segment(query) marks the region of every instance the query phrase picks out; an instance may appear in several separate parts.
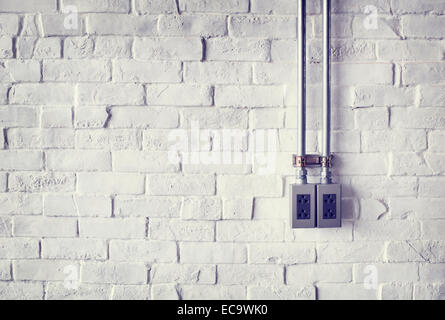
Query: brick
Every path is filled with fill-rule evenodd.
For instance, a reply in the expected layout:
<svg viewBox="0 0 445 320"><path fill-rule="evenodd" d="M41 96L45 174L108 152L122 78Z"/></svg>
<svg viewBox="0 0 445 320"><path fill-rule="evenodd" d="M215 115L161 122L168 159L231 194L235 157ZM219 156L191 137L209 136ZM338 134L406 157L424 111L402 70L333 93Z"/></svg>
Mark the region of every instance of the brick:
<svg viewBox="0 0 445 320"><path fill-rule="evenodd" d="M230 264L247 263L247 247L243 244L218 243L212 242L184 242L180 244L180 262L183 263L222 264Z"/></svg>
<svg viewBox="0 0 445 320"><path fill-rule="evenodd" d="M443 250L445 245L445 241L427 241L417 240L415 241L396 241L388 243L386 249L386 257L389 262L418 262L437 263L441 263L445 261L445 255Z"/></svg>
<svg viewBox="0 0 445 320"><path fill-rule="evenodd" d="M99 217L111 217L111 200L109 197L86 195L46 195L44 202L44 212L46 216L76 216Z"/></svg>
<svg viewBox="0 0 445 320"><path fill-rule="evenodd" d="M442 107L445 103L445 98L444 87L442 86L421 86L420 89L420 106L435 107Z"/></svg>
<svg viewBox="0 0 445 320"><path fill-rule="evenodd" d="M83 264L81 270L82 278L82 282L86 283L113 284L146 284L147 282L148 271L145 265L140 263L128 263L106 262L91 262Z"/></svg>
<svg viewBox="0 0 445 320"><path fill-rule="evenodd" d="M110 300L150 300L150 286L146 285L118 285L113 287Z"/></svg>
<svg viewBox="0 0 445 320"><path fill-rule="evenodd" d="M83 238L96 238L119 239L138 239L145 237L146 221L142 218L128 218L124 219L116 218L81 218L79 221L79 235Z"/></svg>
<svg viewBox="0 0 445 320"><path fill-rule="evenodd" d="M2 12L15 12L20 13L31 12L29 13L39 12L43 13L48 12L55 12L57 9L57 0L37 0L31 1L24 6L22 3L16 2L12 2L8 0L0 0L0 7L2 8Z"/></svg>
<svg viewBox="0 0 445 320"><path fill-rule="evenodd" d="M216 223L216 240L223 242L278 242L283 241L283 230L284 226L282 221L220 221Z"/></svg>
<svg viewBox="0 0 445 320"><path fill-rule="evenodd" d="M367 289L361 284L318 284L317 287L317 298L320 300L377 300L377 290Z"/></svg>
<svg viewBox="0 0 445 320"><path fill-rule="evenodd" d="M182 36L186 37L190 36L209 37L218 37L227 35L227 17L222 15L206 15L162 15L159 19L159 33L163 36Z"/></svg>
<svg viewBox="0 0 445 320"><path fill-rule="evenodd" d="M406 109L401 109L397 108L391 110L391 127L396 128L419 129L441 129L445 127L445 110L434 108L426 108L416 109L412 108Z"/></svg>
<svg viewBox="0 0 445 320"><path fill-rule="evenodd" d="M5 64L5 66L2 70L0 67L0 81L7 82L36 82L40 81L40 65L38 61L26 60L8 60Z"/></svg>
<svg viewBox="0 0 445 320"><path fill-rule="evenodd" d="M354 15L340 14L332 15L331 20L332 21L331 36L333 38L353 38L353 27L352 29L354 19ZM313 25L314 33L316 35L322 35L322 19L321 14L313 18L311 26ZM360 25L357 26L361 27Z"/></svg>
<svg viewBox="0 0 445 320"><path fill-rule="evenodd" d="M130 4L128 0L101 0L97 1L87 0L64 0L62 8L61 7L62 12L68 8L65 7L72 6L76 6L78 12L113 12L128 13L130 9Z"/></svg>
<svg viewBox="0 0 445 320"><path fill-rule="evenodd" d="M282 198L255 198L253 208L253 216L255 220L268 220L275 219L279 218L284 220L288 218L287 210L289 205L288 199Z"/></svg>
<svg viewBox="0 0 445 320"><path fill-rule="evenodd" d="M288 265L310 263L315 263L315 249L313 245L299 244L269 244L265 245L261 244L251 244L249 247L249 263L258 264L284 264Z"/></svg>
<svg viewBox="0 0 445 320"><path fill-rule="evenodd" d="M281 178L277 176L219 176L217 182L217 186L218 194L224 197L229 197L233 196L246 197L253 196L278 197L282 196L283 188L283 182Z"/></svg>
<svg viewBox="0 0 445 320"><path fill-rule="evenodd" d="M431 131L429 135L429 151L434 152L445 152L445 146L443 142L445 138L445 133L444 133L440 131Z"/></svg>
<svg viewBox="0 0 445 320"><path fill-rule="evenodd" d="M383 284L381 287L381 299L384 300L412 300L413 286L411 283L392 282L387 284Z"/></svg>
<svg viewBox="0 0 445 320"><path fill-rule="evenodd" d="M368 176L366 177L353 177L351 182L344 184L343 190L345 195L349 194L350 195L359 196L365 198L375 198L398 197L417 196L417 179L414 177L399 177L395 178L389 177L384 177ZM354 184L354 190L347 189L349 184Z"/></svg>
<svg viewBox="0 0 445 320"><path fill-rule="evenodd" d="M105 300L109 299L111 292L111 287L108 285L101 285L87 284L74 282L74 285L78 286L76 290L71 289L67 288L65 282L48 282L46 288L46 293L45 298L48 300Z"/></svg>
<svg viewBox="0 0 445 320"><path fill-rule="evenodd" d="M417 222L410 221L406 220L383 220L379 221L362 221L356 224L354 230L354 239L363 241L378 240L408 240L417 239L419 235L419 226Z"/></svg>
<svg viewBox="0 0 445 320"><path fill-rule="evenodd" d="M154 129L177 128L179 124L179 118L178 111L174 109L150 107L151 108L141 107L127 107L117 108L113 107L111 110L111 117L109 125L112 128L139 128L148 129L146 128Z"/></svg>
<svg viewBox="0 0 445 320"><path fill-rule="evenodd" d="M74 124L76 128L101 128L105 127L109 119L110 115L105 107L97 107L99 108L91 107L84 107L80 108L75 108L75 115Z"/></svg>
<svg viewBox="0 0 445 320"><path fill-rule="evenodd" d="M156 284L151 286L151 295L152 299L157 300L178 300L180 299L179 294L179 289L176 285L172 284Z"/></svg>
<svg viewBox="0 0 445 320"><path fill-rule="evenodd" d="M101 260L107 258L107 245L105 241L93 239L66 239L61 238L57 239L42 239L42 257L45 259L56 259L79 260Z"/></svg>
<svg viewBox="0 0 445 320"><path fill-rule="evenodd" d="M71 173L36 172L25 173L19 172L21 173L10 173L8 179L8 190L11 192L73 192L75 189L75 175Z"/></svg>
<svg viewBox="0 0 445 320"><path fill-rule="evenodd" d="M23 25L20 34L22 36L37 36L42 34L42 25L41 16L36 14L37 15L25 15L22 23Z"/></svg>
<svg viewBox="0 0 445 320"><path fill-rule="evenodd" d="M429 240L445 240L445 236L442 231L445 224L445 220L424 220L426 221L422 221L422 239Z"/></svg>
<svg viewBox="0 0 445 320"><path fill-rule="evenodd" d="M33 58L36 59L54 59L61 58L61 51L62 53L61 44L61 40L58 38L39 38L36 43L33 54Z"/></svg>
<svg viewBox="0 0 445 320"><path fill-rule="evenodd" d="M265 109L255 109L250 112L251 117L250 118L250 126L255 129L265 129L282 128L284 125L284 118L285 114L284 110L277 110L273 108L268 109L264 108Z"/></svg>
<svg viewBox="0 0 445 320"><path fill-rule="evenodd" d="M391 163L390 174L395 176L400 175L407 175L420 176L431 175L433 172L432 168L439 170L441 166L440 161L442 161L439 156L437 159L431 158L426 162L424 157L416 154L408 157L406 153L396 153L391 158Z"/></svg>
<svg viewBox="0 0 445 320"><path fill-rule="evenodd" d="M192 12L204 12L227 13L243 13L248 11L249 5L248 0L218 0L210 1L188 0L179 0L179 7L181 11Z"/></svg>
<svg viewBox="0 0 445 320"><path fill-rule="evenodd" d="M296 20L289 17L265 16L255 16L257 17L237 15L238 16L231 16L229 23L230 34L235 37L249 37L272 38L295 38L297 27Z"/></svg>
<svg viewBox="0 0 445 320"><path fill-rule="evenodd" d="M12 104L21 104L34 105L38 104L47 105L72 105L74 102L74 86L67 84L39 83L41 84L17 84L13 86L9 93L9 99Z"/></svg>
<svg viewBox="0 0 445 320"><path fill-rule="evenodd" d="M86 37L68 37L64 40L63 49L64 58L73 59L91 58L93 56L94 46L94 40L90 38Z"/></svg>
<svg viewBox="0 0 445 320"><path fill-rule="evenodd" d="M133 172L156 173L171 173L179 171L179 165L177 162L173 162L169 157L169 154L162 152L149 153L145 152L133 151L135 152L127 151L120 152L115 152L113 155L113 166L115 171L122 172Z"/></svg>
<svg viewBox="0 0 445 320"><path fill-rule="evenodd" d="M79 61L71 60L49 60L43 62L43 81L70 82L105 82L110 80L110 69L106 61L94 60L85 61L83 60Z"/></svg>
<svg viewBox="0 0 445 320"><path fill-rule="evenodd" d="M19 16L10 14L1 14L0 17L1 22L0 23L0 35L7 35L14 36L18 34L19 28ZM4 10L2 6L2 11Z"/></svg>
<svg viewBox="0 0 445 320"><path fill-rule="evenodd" d="M267 287L258 286L248 287L247 298L253 300L316 300L316 292L315 287L311 286L285 286L281 286Z"/></svg>
<svg viewBox="0 0 445 320"><path fill-rule="evenodd" d="M445 265L443 264L421 264L419 268L419 276L421 281L430 282L437 282L442 281L445 274Z"/></svg>
<svg viewBox="0 0 445 320"><path fill-rule="evenodd" d="M87 33L95 35L127 35L150 36L155 36L157 33L157 27L158 17L149 15L137 16L114 14L91 14L87 16Z"/></svg>
<svg viewBox="0 0 445 320"><path fill-rule="evenodd" d="M146 100L148 105L153 105L160 106L164 105L169 106L174 106L178 105L183 106L209 106L213 104L213 97L212 99L213 92L212 88L208 86L176 84L170 84L168 85L147 85L147 93Z"/></svg>
<svg viewBox="0 0 445 320"><path fill-rule="evenodd" d="M41 114L41 124L42 128L70 128L73 126L72 121L72 108L63 108L43 107Z"/></svg>
<svg viewBox="0 0 445 320"><path fill-rule="evenodd" d="M4 281L11 280L11 263L8 261L0 261L0 280Z"/></svg>
<svg viewBox="0 0 445 320"><path fill-rule="evenodd" d="M41 17L43 27L42 28L42 33L45 37L62 36L79 36L83 34L85 27L84 18L78 15L74 15L72 12L68 14L46 14Z"/></svg>
<svg viewBox="0 0 445 320"><path fill-rule="evenodd" d="M95 38L94 51L94 56L98 58L130 58L131 54L133 39L129 37L100 36Z"/></svg>
<svg viewBox="0 0 445 320"><path fill-rule="evenodd" d="M206 41L206 60L211 61L268 61L270 58L270 42L267 40L259 39L246 39L224 38L211 38Z"/></svg>
<svg viewBox="0 0 445 320"><path fill-rule="evenodd" d="M181 218L185 220L221 220L221 210L222 212L221 200L217 198L205 198L201 199L189 198L185 198L182 205L181 214Z"/></svg>
<svg viewBox="0 0 445 320"><path fill-rule="evenodd" d="M182 68L180 62L153 62L149 63L130 60L118 60L114 62L113 69L113 80L117 82L128 82L135 83L133 82L168 83L182 82Z"/></svg>
<svg viewBox="0 0 445 320"><path fill-rule="evenodd" d="M297 4L291 0L251 0L251 12L254 13L284 15L296 15L298 10ZM306 5L306 13L311 14L320 13L321 8L319 1L308 1Z"/></svg>
<svg viewBox="0 0 445 320"><path fill-rule="evenodd" d="M375 6L378 10L378 12L385 13L390 13L390 5L387 1L383 0L334 0L332 3L332 11L336 13L365 13L365 7L369 5Z"/></svg>
<svg viewBox="0 0 445 320"><path fill-rule="evenodd" d="M76 146L80 149L102 149L113 150L136 149L140 149L141 141L142 139L139 132L135 130L110 129L106 130L99 130L81 130L76 132Z"/></svg>
<svg viewBox="0 0 445 320"><path fill-rule="evenodd" d="M215 105L222 107L278 107L283 106L284 94L282 86L226 86L222 87L218 86L215 90Z"/></svg>
<svg viewBox="0 0 445 320"><path fill-rule="evenodd" d="M299 229L295 230L289 229L287 224L285 230L285 240L290 242L301 241L307 242L308 241L324 242L343 241L352 241L352 224L349 222L343 222L341 229L318 229L314 230L310 229ZM264 221L265 223L268 221Z"/></svg>
<svg viewBox="0 0 445 320"><path fill-rule="evenodd" d="M333 131L332 134L332 145L331 147L333 152L346 153L360 152L360 143L361 145L360 137L360 133L357 131Z"/></svg>
<svg viewBox="0 0 445 320"><path fill-rule="evenodd" d="M249 64L240 62L226 62L223 61L219 62L206 62L202 63L196 62L185 63L185 82L207 84L248 84L251 80L251 67Z"/></svg>
<svg viewBox="0 0 445 320"><path fill-rule="evenodd" d="M227 285L258 285L262 286L267 285L278 285L284 283L284 269L282 266L270 265L219 265L217 273L218 279L218 284Z"/></svg>
<svg viewBox="0 0 445 320"><path fill-rule="evenodd" d="M7 96L10 86L9 84L0 84L0 104L6 104L7 102Z"/></svg>
<svg viewBox="0 0 445 320"><path fill-rule="evenodd" d="M338 165L343 168L347 168L344 173L342 171L342 175L383 175L387 174L388 170L388 161L382 158L380 154L342 154L337 156L337 161ZM366 157L367 161L364 160Z"/></svg>
<svg viewBox="0 0 445 320"><path fill-rule="evenodd" d="M419 179L419 197L424 198L439 198L444 197L445 193L445 191L442 187L444 182L444 180L440 178L423 178Z"/></svg>
<svg viewBox="0 0 445 320"><path fill-rule="evenodd" d="M38 215L42 214L42 200L39 195L22 193L6 193L4 194L0 194L0 214L9 215Z"/></svg>
<svg viewBox="0 0 445 320"><path fill-rule="evenodd" d="M444 17L440 16L425 16L417 15L419 16L411 15L406 15L401 17L401 22L403 26L403 31L405 36L415 38L433 38L442 39L445 31L444 22Z"/></svg>
<svg viewBox="0 0 445 320"><path fill-rule="evenodd" d="M414 285L414 295L413 299L416 300L443 300L445 296L444 294L445 288L443 284L444 283L437 283L433 284L429 283L419 283Z"/></svg>
<svg viewBox="0 0 445 320"><path fill-rule="evenodd" d="M397 88L393 87L373 86L365 86L363 87L359 87L355 89L354 104L355 107L379 107L402 106L413 106L415 103L415 98L416 92L415 88Z"/></svg>
<svg viewBox="0 0 445 320"><path fill-rule="evenodd" d="M173 13L177 13L178 9L177 6L177 2L174 0L136 0L135 4L136 6L136 11L141 14L169 13L171 14Z"/></svg>
<svg viewBox="0 0 445 320"><path fill-rule="evenodd" d="M37 119L38 112L35 107L19 106L0 106L0 127L31 127L37 125L38 117Z"/></svg>
<svg viewBox="0 0 445 320"><path fill-rule="evenodd" d="M5 300L34 300L43 299L44 294L43 283L18 282L6 282L2 281L0 284L0 299ZM11 3L8 1L1 1L0 5L3 11L3 3Z"/></svg>
<svg viewBox="0 0 445 320"><path fill-rule="evenodd" d="M140 194L144 193L144 176L136 174L126 173L82 173L78 175L78 191L85 193L117 194Z"/></svg>
<svg viewBox="0 0 445 320"><path fill-rule="evenodd" d="M439 62L431 62L429 63L408 63L404 65L402 69L402 73L403 83L406 85L429 84L433 84L442 82L445 76L445 63Z"/></svg>
<svg viewBox="0 0 445 320"><path fill-rule="evenodd" d="M420 219L440 219L444 217L444 214L442 210L442 207L445 202L443 199L427 198L394 198L390 200L391 215L395 218L399 219L410 218L414 217Z"/></svg>
<svg viewBox="0 0 445 320"><path fill-rule="evenodd" d="M34 151L0 151L0 170L18 171L23 170L31 171L34 170L39 170L43 168L43 156L42 152Z"/></svg>
<svg viewBox="0 0 445 320"><path fill-rule="evenodd" d="M75 237L77 234L77 223L76 219L68 218L58 218L22 216L16 216L14 220L14 233L16 236L41 237Z"/></svg>
<svg viewBox="0 0 445 320"><path fill-rule="evenodd" d="M352 281L352 266L348 264L347 265L339 264L317 264L315 265L295 265L286 267L286 283L290 285L302 284L325 283L343 283Z"/></svg>
<svg viewBox="0 0 445 320"><path fill-rule="evenodd" d="M88 151L84 150L80 151L76 150L65 150L61 151L57 150L53 150L45 152L46 158L46 166L49 170L60 171L107 171L111 170L111 156L110 152L90 150Z"/></svg>
<svg viewBox="0 0 445 320"><path fill-rule="evenodd" d="M355 241L350 243L338 242L333 242L318 244L317 247L317 261L320 263L342 263L365 262L378 262L383 260L384 248L384 242L379 242Z"/></svg>
<svg viewBox="0 0 445 320"><path fill-rule="evenodd" d="M209 265L201 265L179 264L158 264L153 266L150 274L150 278L151 282L155 284L160 283L168 283L191 284L215 284L216 280L216 267Z"/></svg>
<svg viewBox="0 0 445 320"><path fill-rule="evenodd" d="M418 281L418 268L416 264L408 263L386 263L384 264L373 264L372 266L376 268L377 272L377 282L382 283L393 281ZM354 277L354 282L359 283L366 282L366 278L369 274L366 268L369 265L363 264L355 264L353 269Z"/></svg>
<svg viewBox="0 0 445 320"><path fill-rule="evenodd" d="M195 60L200 61L203 57L203 45L200 38L184 38L172 37L170 38L136 38L134 45L134 54L135 58L143 60L165 60L188 61L193 61Z"/></svg>
<svg viewBox="0 0 445 320"><path fill-rule="evenodd" d="M393 85L393 66L390 64L378 63L380 64L367 64L349 63L347 64L334 64L332 67L332 83L334 83L338 86L347 85Z"/></svg>
<svg viewBox="0 0 445 320"><path fill-rule="evenodd" d="M180 291L182 299L189 300L237 300L246 299L246 290L245 286L235 285L226 286L200 285L183 285L180 287Z"/></svg>
<svg viewBox="0 0 445 320"><path fill-rule="evenodd" d="M423 2L418 2L414 0L392 0L391 6L394 12L399 14L416 13L440 13L445 12L445 4L441 3L436 3L427 1Z"/></svg>
<svg viewBox="0 0 445 320"><path fill-rule="evenodd" d="M372 16L366 15L356 15L353 20L352 29L353 35L358 38L377 39L400 39L402 30L400 19L392 17L378 16L377 23L377 30L373 26L369 26L370 22L372 25Z"/></svg>
<svg viewBox="0 0 445 320"><path fill-rule="evenodd" d="M172 141L171 136L172 135L180 137L187 136L190 134L185 130L180 129L176 130L159 130L151 129L149 130L144 130L143 135L143 149L147 151L169 151L173 148L177 146L176 141ZM210 146L207 147L210 149ZM210 142L207 143L210 144Z"/></svg>
<svg viewBox="0 0 445 320"><path fill-rule="evenodd" d="M13 264L14 275L15 279L19 280L46 281L60 281L65 280L67 276L64 270L68 267L73 267L79 269L78 264L70 261L39 260L22 260L20 261L15 261Z"/></svg>
<svg viewBox="0 0 445 320"><path fill-rule="evenodd" d="M2 172L1 174L0 172L0 190L1 192L5 192L7 188L7 174L6 172Z"/></svg>
<svg viewBox="0 0 445 320"><path fill-rule="evenodd" d="M167 240L190 241L213 241L214 239L215 229L214 222L208 221L189 221L177 220L155 219L154 218L149 221L148 234L149 232L149 238L155 240Z"/></svg>
<svg viewBox="0 0 445 320"><path fill-rule="evenodd" d="M0 259L35 259L39 258L39 243L38 239L18 238L0 238Z"/></svg>
<svg viewBox="0 0 445 320"><path fill-rule="evenodd" d="M12 38L5 36L0 36L0 58L4 59L5 58L12 58L14 54L13 51L13 42Z"/></svg>
<svg viewBox="0 0 445 320"><path fill-rule="evenodd" d="M435 61L441 60L442 44L439 42L434 42L430 40L386 40L378 42L378 55L380 59L388 61L426 61L430 60Z"/></svg>
<svg viewBox="0 0 445 320"><path fill-rule="evenodd" d="M6 134L8 139L8 144L10 149L36 149L67 148L74 148L74 131L69 129L31 129L33 128L25 129L18 128L16 129L8 129ZM32 109L27 109L29 113Z"/></svg>
<svg viewBox="0 0 445 320"><path fill-rule="evenodd" d="M147 178L147 193L150 195L215 195L215 177L212 175L173 175L149 175Z"/></svg>
<svg viewBox="0 0 445 320"><path fill-rule="evenodd" d="M118 105L144 105L144 90L141 85L133 84L80 84L78 87L78 101L80 105L103 105L107 104Z"/></svg>
<svg viewBox="0 0 445 320"><path fill-rule="evenodd" d="M120 217L140 217L175 218L179 217L181 205L181 199L173 197L133 197L117 196L114 201L114 215Z"/></svg>
<svg viewBox="0 0 445 320"><path fill-rule="evenodd" d="M424 130L398 130L380 130L366 131L362 132L362 151L367 152L387 152L391 151L412 152L418 152L427 149L427 138Z"/></svg>
<svg viewBox="0 0 445 320"><path fill-rule="evenodd" d="M137 261L155 263L172 263L177 262L177 247L175 242L164 242L141 240L112 240L110 243L110 260L123 261Z"/></svg>
<svg viewBox="0 0 445 320"><path fill-rule="evenodd" d="M253 211L253 203L252 199L245 199L240 198L236 199L225 199L223 202L223 220L248 220L252 219Z"/></svg>
<svg viewBox="0 0 445 320"><path fill-rule="evenodd" d="M225 108L215 108L188 108L182 111L182 114L184 118L182 125L185 128L191 128L199 124L199 129L247 129L248 123L248 114L245 110ZM232 133L238 133L242 136L246 133L240 130Z"/></svg>

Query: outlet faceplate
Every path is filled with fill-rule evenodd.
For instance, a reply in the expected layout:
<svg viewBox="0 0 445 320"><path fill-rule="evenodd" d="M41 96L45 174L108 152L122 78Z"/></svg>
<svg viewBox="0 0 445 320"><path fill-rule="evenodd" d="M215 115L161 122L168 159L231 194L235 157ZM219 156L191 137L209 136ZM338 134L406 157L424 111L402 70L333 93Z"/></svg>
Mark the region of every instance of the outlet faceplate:
<svg viewBox="0 0 445 320"><path fill-rule="evenodd" d="M291 225L293 229L298 228L316 228L316 185L311 184L299 185L295 184L290 186L290 213Z"/></svg>
<svg viewBox="0 0 445 320"><path fill-rule="evenodd" d="M322 184L317 186L317 224L319 228L337 228L341 227L341 185L337 184Z"/></svg>

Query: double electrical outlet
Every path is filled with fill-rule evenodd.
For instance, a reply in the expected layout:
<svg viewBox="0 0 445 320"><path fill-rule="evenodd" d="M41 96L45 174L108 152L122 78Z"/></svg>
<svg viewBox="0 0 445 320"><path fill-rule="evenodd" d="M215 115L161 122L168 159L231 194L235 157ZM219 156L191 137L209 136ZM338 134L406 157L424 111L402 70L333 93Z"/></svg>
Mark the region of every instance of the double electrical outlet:
<svg viewBox="0 0 445 320"><path fill-rule="evenodd" d="M295 184L290 186L291 225L293 229L300 228L341 228L341 184Z"/></svg>

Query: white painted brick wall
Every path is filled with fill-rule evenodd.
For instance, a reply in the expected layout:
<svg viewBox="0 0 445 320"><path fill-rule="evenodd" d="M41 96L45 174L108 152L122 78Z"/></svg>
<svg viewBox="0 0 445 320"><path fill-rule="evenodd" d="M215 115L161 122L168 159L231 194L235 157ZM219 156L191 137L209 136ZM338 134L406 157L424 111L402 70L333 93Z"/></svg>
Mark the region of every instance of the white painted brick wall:
<svg viewBox="0 0 445 320"><path fill-rule="evenodd" d="M332 0L333 148L336 155L335 179L343 184L343 227L339 229L290 230L288 219L288 185L295 180L290 156L296 151L297 110L296 89L296 26L297 0L44 0L22 1L0 0L0 299L406 299L445 299L445 62L445 1L389 0ZM308 151L320 152L321 104L321 0L308 0ZM277 140L272 171L263 172L253 136L270 129L270 140ZM197 155L207 159L231 149L248 158L253 152L255 161L234 164L192 163L186 159ZM221 133L230 129L247 132L240 144L219 145ZM170 151L177 146L171 137L183 134L190 138L174 152L180 156L173 162ZM370 28L365 6L374 6L378 13L376 29ZM194 138L191 129L198 121L202 136L196 149L190 150ZM67 6L77 7L76 28L67 23ZM66 287L67 269L79 286L76 290ZM365 285L375 276L376 283L371 289Z"/></svg>

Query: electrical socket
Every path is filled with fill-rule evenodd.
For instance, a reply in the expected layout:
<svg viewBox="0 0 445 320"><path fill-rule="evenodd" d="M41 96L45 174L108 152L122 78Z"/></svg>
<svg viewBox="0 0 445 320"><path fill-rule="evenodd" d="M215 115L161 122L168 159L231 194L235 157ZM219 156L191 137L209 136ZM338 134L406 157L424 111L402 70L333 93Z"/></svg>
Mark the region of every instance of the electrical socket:
<svg viewBox="0 0 445 320"><path fill-rule="evenodd" d="M321 184L317 186L317 224L319 228L337 228L341 227L341 184Z"/></svg>
<svg viewBox="0 0 445 320"><path fill-rule="evenodd" d="M293 229L298 228L316 228L316 185L309 184L299 185L295 184L290 186L290 213L291 225Z"/></svg>

